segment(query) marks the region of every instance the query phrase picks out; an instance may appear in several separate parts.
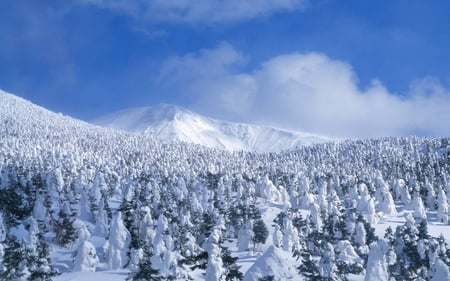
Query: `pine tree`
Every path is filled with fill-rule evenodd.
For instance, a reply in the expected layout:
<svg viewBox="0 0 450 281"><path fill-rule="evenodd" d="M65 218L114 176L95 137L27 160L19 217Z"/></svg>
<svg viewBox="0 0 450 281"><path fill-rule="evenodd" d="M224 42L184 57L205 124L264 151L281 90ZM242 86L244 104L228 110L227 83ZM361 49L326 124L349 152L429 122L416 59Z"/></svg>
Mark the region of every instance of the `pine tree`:
<svg viewBox="0 0 450 281"><path fill-rule="evenodd" d="M331 243L325 242L324 242L321 251L322 249L322 254L318 266L319 274L323 279L324 280L337 280L338 278L338 269L336 265L336 259L333 245Z"/></svg>
<svg viewBox="0 0 450 281"><path fill-rule="evenodd" d="M264 244L266 241L268 237L269 233L267 227L262 219L258 219L253 223L253 227L252 229L254 234L252 238L252 242L254 243L254 248L256 248L256 245L259 244Z"/></svg>
<svg viewBox="0 0 450 281"><path fill-rule="evenodd" d="M50 255L50 248L45 239L44 234L42 230L43 226L43 223L39 224L32 216L27 221L26 227L29 233L28 242L25 248L26 252L26 257L28 270L30 275L28 280L37 280L44 281L51 280L51 277L56 276L58 273L51 264Z"/></svg>
<svg viewBox="0 0 450 281"><path fill-rule="evenodd" d="M389 281L388 270L388 266L385 259L385 255L389 248L387 242L381 239L377 242L375 242L370 245L370 250L366 270L365 281Z"/></svg>
<svg viewBox="0 0 450 281"><path fill-rule="evenodd" d="M203 251L198 254L197 255L186 258L183 263L189 265L192 271L193 270L200 269L204 270L207 268L208 256L209 256L208 253L209 252Z"/></svg>
<svg viewBox="0 0 450 281"><path fill-rule="evenodd" d="M225 269L221 255L220 240L221 242L221 234L218 229L214 229L211 233L206 242L204 247L208 254L208 261L205 273L205 280L219 280L226 275Z"/></svg>
<svg viewBox="0 0 450 281"><path fill-rule="evenodd" d="M28 275L27 262L27 253L25 248L19 242L15 236L8 234L4 242L5 247L2 266L2 270L0 272L0 280L22 280L21 278Z"/></svg>
<svg viewBox="0 0 450 281"><path fill-rule="evenodd" d="M130 234L126 228L122 220L122 213L119 211L113 219L111 223L110 229L109 233L110 233L109 239L106 243L105 251L106 253L106 262L108 265L109 269L119 269L126 265L128 261L127 254L129 246L130 240Z"/></svg>
<svg viewBox="0 0 450 281"><path fill-rule="evenodd" d="M95 247L91 242L84 240L85 241L80 241L75 253L74 266L74 271L86 271L95 272L99 262L99 260L97 256Z"/></svg>
<svg viewBox="0 0 450 281"><path fill-rule="evenodd" d="M308 281L317 281L322 280L317 263L312 257L309 251L307 250L306 250L301 253L301 264L298 268L299 271L304 278Z"/></svg>
<svg viewBox="0 0 450 281"><path fill-rule="evenodd" d="M52 280L51 278L60 274L60 272L54 268L51 263L50 254L50 249L49 245L45 241L43 236L41 232L38 237L40 243L37 245L36 254L32 259L33 262L28 265L30 273L29 280L49 281Z"/></svg>
<svg viewBox="0 0 450 281"><path fill-rule="evenodd" d="M76 237L76 231L73 225L75 220L72 214L68 213L67 210L69 208L62 208L58 214L58 220L54 224L54 228L56 235L56 242L60 245L65 247L71 245L75 241Z"/></svg>
<svg viewBox="0 0 450 281"><path fill-rule="evenodd" d="M151 261L151 257L153 256L153 253L150 246L146 245L145 245L143 249L143 256L140 262L139 261L138 270L135 272L131 272L127 278L126 280L129 281L160 281L164 280L160 275L158 270L154 268Z"/></svg>
<svg viewBox="0 0 450 281"><path fill-rule="evenodd" d="M241 268L236 263L239 257L235 257L231 256L231 253L229 249L220 245L221 251L221 256L223 264L225 271L224 275L226 281L232 281L243 280L243 275L241 271L239 269Z"/></svg>

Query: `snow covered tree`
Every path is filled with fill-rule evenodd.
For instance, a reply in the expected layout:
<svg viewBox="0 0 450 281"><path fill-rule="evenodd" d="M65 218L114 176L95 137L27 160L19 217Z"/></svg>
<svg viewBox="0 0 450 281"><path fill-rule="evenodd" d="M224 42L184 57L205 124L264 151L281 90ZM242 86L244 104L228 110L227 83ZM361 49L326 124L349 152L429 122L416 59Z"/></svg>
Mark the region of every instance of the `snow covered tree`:
<svg viewBox="0 0 450 281"><path fill-rule="evenodd" d="M415 194L414 192L413 198L411 204L412 208L414 211L414 218L419 219L426 218L426 212L425 207L421 198L419 194L416 192Z"/></svg>
<svg viewBox="0 0 450 281"><path fill-rule="evenodd" d="M445 224L449 224L449 208L446 192L442 189L441 188L438 194L437 205L437 217L439 221Z"/></svg>
<svg viewBox="0 0 450 281"><path fill-rule="evenodd" d="M358 222L356 225L353 237L354 242L358 248L363 247L366 245L367 234L363 223L362 222Z"/></svg>
<svg viewBox="0 0 450 281"><path fill-rule="evenodd" d="M96 271L96 269L99 263L99 259L96 253L95 246L90 242L86 240L82 240L84 241L80 241L75 252L74 267L74 271L88 271L92 272Z"/></svg>
<svg viewBox="0 0 450 281"><path fill-rule="evenodd" d="M391 248L387 253L388 270L390 277L394 280L413 280L428 279L432 263L439 254L436 253L438 248L435 238L430 237L427 230L427 223L424 219L420 224L415 223L414 218L409 215L405 224L397 227L395 233L387 232L386 236L389 242ZM444 251L438 250L440 253L447 252L446 248ZM442 257L447 260L446 253Z"/></svg>
<svg viewBox="0 0 450 281"><path fill-rule="evenodd" d="M365 277L364 281L389 281L388 268L388 264L387 264L385 256L389 246L387 244L382 238L377 242L373 242L370 246L370 250L367 265Z"/></svg>
<svg viewBox="0 0 450 281"><path fill-rule="evenodd" d="M98 213L95 219L95 232L100 235L106 235L108 232L109 228L109 224L111 217L111 211L109 207L108 203L105 197L102 197L102 198L99 203L98 208Z"/></svg>
<svg viewBox="0 0 450 281"><path fill-rule="evenodd" d="M109 234L109 238L106 243L104 247L105 251L106 261L109 269L119 269L123 267L128 262L127 254L128 248L130 241L130 234L124 224L122 218L122 213L119 211L114 217L111 223Z"/></svg>
<svg viewBox="0 0 450 281"><path fill-rule="evenodd" d="M379 205L378 210L383 213L389 215L393 215L397 214L396 208L394 202L394 200L389 187L380 175L375 179L376 189L376 195L378 202L379 200Z"/></svg>
<svg viewBox="0 0 450 281"><path fill-rule="evenodd" d="M432 266L429 272L429 280L432 281L439 281L450 280L450 270L448 265L438 258L437 258L432 262Z"/></svg>
<svg viewBox="0 0 450 281"><path fill-rule="evenodd" d="M29 280L37 280L48 281L52 280L51 278L60 274L61 273L52 266L51 261L49 257L50 253L50 248L48 244L41 240L37 247L36 252L37 250L36 256L33 257L33 262L29 265L29 269L30 273Z"/></svg>
<svg viewBox="0 0 450 281"><path fill-rule="evenodd" d="M252 236L253 236L252 232L252 228L250 222L250 221L241 227L241 228L238 233L238 237L237 241L238 251L247 251L250 247L250 243L252 240Z"/></svg>
<svg viewBox="0 0 450 281"><path fill-rule="evenodd" d="M28 234L26 246L24 246L26 255L27 274L29 274L28 280L42 280L46 281L51 280L51 277L56 276L58 273L51 264L50 255L50 248L45 239L44 234L40 226L39 223L32 217L31 217L26 220L26 227L28 230Z"/></svg>
<svg viewBox="0 0 450 281"><path fill-rule="evenodd" d="M158 270L154 268L151 259L153 253L150 246L145 245L143 249L143 255L139 262L137 270L130 273L126 280L129 281L160 281L165 280L160 275Z"/></svg>
<svg viewBox="0 0 450 281"><path fill-rule="evenodd" d="M338 280L338 269L336 265L336 259L333 245L331 243L325 242L324 242L322 248L322 253L318 266L319 275L322 279L323 280Z"/></svg>
<svg viewBox="0 0 450 281"><path fill-rule="evenodd" d="M0 280L24 280L21 278L29 276L27 265L27 255L25 247L19 242L15 236L8 234L4 242L4 251L3 260L0 273Z"/></svg>
<svg viewBox="0 0 450 281"><path fill-rule="evenodd" d="M221 257L219 244L220 240L220 233L216 228L211 234L206 243L205 248L208 253L208 262L205 274L205 280L218 281L222 280L222 277L225 273L222 259Z"/></svg>
<svg viewBox="0 0 450 281"><path fill-rule="evenodd" d="M253 228L252 228L254 235L253 233L252 241L254 244L254 249L255 249L257 244L264 244L266 241L268 237L269 233L267 227L262 219L258 219L260 220L256 220L253 224Z"/></svg>
<svg viewBox="0 0 450 281"><path fill-rule="evenodd" d="M238 257L233 257L229 249L221 245L220 244L221 252L221 260L222 258L223 266L225 271L222 276L224 276L226 281L234 281L243 280L243 275L241 271L239 269L241 268L237 264Z"/></svg>
<svg viewBox="0 0 450 281"><path fill-rule="evenodd" d="M318 281L323 279L320 275L319 270L317 263L317 261L312 257L310 252L308 251L302 251L301 256L301 263L299 267L298 268L299 271L302 275L307 281Z"/></svg>
<svg viewBox="0 0 450 281"><path fill-rule="evenodd" d="M364 270L365 261L360 257L352 245L349 240L340 240L335 244L336 263L338 270L338 275L340 279L345 279L349 274L353 274L357 275L362 273Z"/></svg>
<svg viewBox="0 0 450 281"><path fill-rule="evenodd" d="M94 213L92 212L88 196L86 190L85 191L82 187L80 191L80 199L78 205L79 206L78 215L79 218L82 219L89 221L93 221L94 217Z"/></svg>
<svg viewBox="0 0 450 281"><path fill-rule="evenodd" d="M272 236L273 240L272 244L276 247L281 247L282 245L282 237L283 235L281 231L280 232L280 227L277 223L275 226L274 232Z"/></svg>
<svg viewBox="0 0 450 281"><path fill-rule="evenodd" d="M12 167L8 174L6 175L8 180L8 185L0 191L0 202L3 202L0 205L0 210L3 214L3 219L5 223L8 227L13 226L20 224L20 221L26 219L32 214L34 205L33 191L30 184L25 182L21 178L21 174L26 172L21 168L17 169L20 171L16 171Z"/></svg>
<svg viewBox="0 0 450 281"><path fill-rule="evenodd" d="M60 245L66 247L70 245L75 241L76 237L76 231L73 225L75 220L74 215L70 210L69 206L66 201L63 207L58 214L58 219L54 223L54 230L56 234L56 242Z"/></svg>

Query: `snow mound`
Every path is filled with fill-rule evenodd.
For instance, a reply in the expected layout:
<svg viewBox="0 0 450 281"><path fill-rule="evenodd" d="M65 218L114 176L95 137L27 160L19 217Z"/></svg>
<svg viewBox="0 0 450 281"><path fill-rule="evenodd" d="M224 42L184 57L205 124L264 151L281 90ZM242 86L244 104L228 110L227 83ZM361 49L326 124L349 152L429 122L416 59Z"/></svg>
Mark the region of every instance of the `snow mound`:
<svg viewBox="0 0 450 281"><path fill-rule="evenodd" d="M295 147L329 141L331 139L307 133L278 129L272 127L230 122L209 118L193 112L181 107L166 104L162 104L157 106L133 108L119 111L94 120L93 123L101 126L118 129L126 131L138 132L168 140L174 139L202 145L209 147L224 149L231 151L236 151L240 150L262 152L272 152L297 148Z"/></svg>
<svg viewBox="0 0 450 281"><path fill-rule="evenodd" d="M296 260L292 257L292 253L284 251L283 250L272 245L266 251L262 256L258 258L254 264L249 268L244 277L244 281L255 281L267 276L272 276L276 279L273 280L302 280L302 277L297 273L296 266Z"/></svg>

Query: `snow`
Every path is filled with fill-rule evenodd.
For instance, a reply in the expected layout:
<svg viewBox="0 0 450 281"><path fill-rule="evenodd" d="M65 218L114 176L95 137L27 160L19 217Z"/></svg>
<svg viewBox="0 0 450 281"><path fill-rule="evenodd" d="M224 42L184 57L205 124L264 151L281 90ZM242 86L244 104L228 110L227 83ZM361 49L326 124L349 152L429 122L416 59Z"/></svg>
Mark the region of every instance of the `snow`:
<svg viewBox="0 0 450 281"><path fill-rule="evenodd" d="M213 148L225 149L232 151L243 150L248 151L267 152L278 151L295 148L301 145L310 145L314 143L319 143L332 140L329 138L307 133L278 129L272 127L230 122L209 118L198 114L181 107L165 104L161 104L157 106L133 108L119 111L99 118L92 121L95 124L107 127L112 128L135 132L140 132L144 134L158 137L162 139L175 139L183 141L202 145Z"/></svg>
<svg viewBox="0 0 450 281"><path fill-rule="evenodd" d="M295 258L292 258L292 254L274 246L270 246L264 254L256 260L256 261L249 269L246 273L244 277L244 281L253 281L266 276L274 276L276 281L287 280L302 280L301 276L298 273L295 266Z"/></svg>
<svg viewBox="0 0 450 281"><path fill-rule="evenodd" d="M282 226L275 225L274 220L280 212L289 212L289 206L301 208L300 213L321 229L326 221L320 214L327 212L336 216L342 212L338 207L352 201L362 215L370 222L379 238L383 237L388 226L394 229L407 221L406 217L426 218L428 222L428 233L435 238L442 234L450 242L450 227L448 223L448 199L450 187L447 168L438 164L450 148L439 148L435 153L423 154L426 146L437 148L439 139L390 139L332 144L328 143L274 154L249 153L240 151L229 152L170 140L175 139L231 150L245 150L268 151L290 148L313 141L301 133L277 130L269 127L233 123L210 119L174 106L134 109L110 116L103 121L112 127L137 131L133 133L95 126L36 106L27 101L0 91L0 171L5 171L9 165L25 166L42 171L43 179L48 188L50 203L38 196L32 212L35 219L47 223L51 214L65 208L78 212L73 225L79 237L71 244L62 248L55 243L54 231L46 233L45 240L51 247L52 265L63 273L54 281L101 280L125 280L131 268L136 270L142 251L133 249L130 269L122 269L128 258L126 254L130 243L130 235L123 222L123 214L118 211L123 199L132 201L142 197L131 213L141 240L153 243L155 254L154 265L165 275L171 274L179 259L174 232L187 228L185 245L188 252L195 253L200 248L210 251L209 270L186 270L194 280L205 280L205 274L217 277L222 271L218 236L222 237L247 281L274 274L276 280L302 280L297 269L301 261L292 255L291 249L299 246L301 238L290 217L282 221ZM219 212L216 204L228 211L238 206L236 202L248 206L254 203L270 233L266 243L253 246L252 219L243 220L239 227L230 226L222 212L217 220L207 246L197 241L199 233L194 233L200 217L208 212ZM382 239L364 251L370 255L366 275L350 275L348 280L385 280L385 265L382 259ZM429 181L417 179L417 184L398 178L407 175L389 170L405 164L413 171L421 157L430 157L440 169L426 171ZM361 262L357 246L345 239L329 245L328 259ZM25 219L16 226L4 230L0 218L0 242L4 241L6 232L28 242L36 238L36 224ZM433 280L448 280L448 268L437 260L433 265ZM355 225L356 244L362 244L366 234L363 224ZM422 184L432 195L423 200L415 194L410 196ZM207 186L210 174L220 176L216 189ZM0 188L6 186L9 180L6 175L0 174ZM439 199L437 209L427 207L433 198ZM388 169L378 159L393 161ZM0 243L0 259L4 254L4 246ZM107 206L112 215L112 222L108 220ZM398 142L412 146L402 149ZM168 209L165 201L174 200ZM333 265L327 264L323 268L333 269ZM343 190L343 185L350 191L347 195ZM65 204L67 198L76 203ZM99 209L91 211L91 203ZM157 134L168 140L156 139ZM73 272L79 270L96 272Z"/></svg>
<svg viewBox="0 0 450 281"><path fill-rule="evenodd" d="M388 281L387 264L385 260L385 255L387 248L387 244L384 240L380 240L377 242L375 242L370 245L370 249L366 273L364 281Z"/></svg>
<svg viewBox="0 0 450 281"><path fill-rule="evenodd" d="M53 278L54 281L97 281L101 280L116 281L123 281L127 278L129 271L125 270L118 270L114 271L91 272L72 272L63 274L59 276Z"/></svg>
<svg viewBox="0 0 450 281"><path fill-rule="evenodd" d="M432 271L430 281L449 281L450 279L450 271L448 267L442 260L438 259L436 259L432 268Z"/></svg>

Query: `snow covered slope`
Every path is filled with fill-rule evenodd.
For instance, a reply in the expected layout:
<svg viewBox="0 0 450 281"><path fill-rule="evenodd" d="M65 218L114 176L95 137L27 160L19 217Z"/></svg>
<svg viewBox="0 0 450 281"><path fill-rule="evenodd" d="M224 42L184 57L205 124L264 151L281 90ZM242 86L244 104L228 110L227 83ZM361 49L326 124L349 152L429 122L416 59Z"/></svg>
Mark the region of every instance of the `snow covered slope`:
<svg viewBox="0 0 450 281"><path fill-rule="evenodd" d="M99 280L138 280L150 270L162 280L220 280L229 275L246 280L307 280L312 276L336 280L365 281L387 281L385 272L403 281L405 269L411 280L450 280L450 223L450 138L392 138L323 143L277 153L230 152L185 142L165 141L140 133L133 133L96 126L50 111L17 97L0 91L0 227L0 280L36 280L40 279L60 281ZM197 115L187 112L185 117L177 108L161 109L152 115L135 113L133 122L145 125L138 130L145 131L146 124L186 120L199 127L206 126ZM213 120L208 126L223 124ZM123 120L125 125L133 114Z"/></svg>
<svg viewBox="0 0 450 281"><path fill-rule="evenodd" d="M166 104L162 104L158 106L133 108L120 111L105 116L93 121L93 123L103 126L129 131L135 131L165 139L175 139L211 147L225 149L233 151L240 150L263 152L271 152L292 149L298 146L329 141L330 139L312 134L300 132L277 129L272 127L230 122L209 118L198 114L181 107Z"/></svg>
<svg viewBox="0 0 450 281"><path fill-rule="evenodd" d="M22 138L29 137L39 137L57 132L60 135L85 132L105 132L114 130L99 127L85 122L62 114L53 112L24 99L0 90L0 112L1 130L6 130L9 132L2 132L6 135L15 135ZM14 130L17 132L10 132Z"/></svg>

